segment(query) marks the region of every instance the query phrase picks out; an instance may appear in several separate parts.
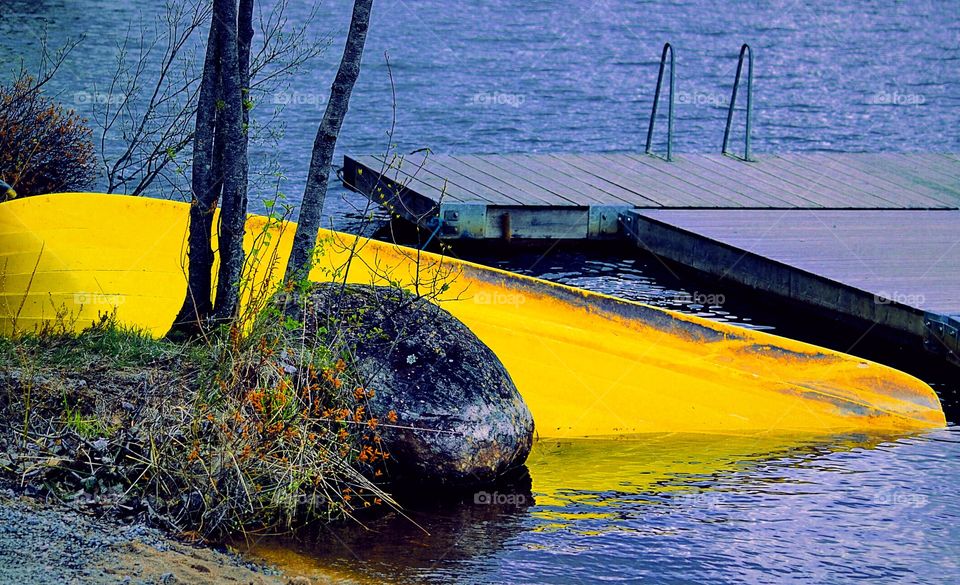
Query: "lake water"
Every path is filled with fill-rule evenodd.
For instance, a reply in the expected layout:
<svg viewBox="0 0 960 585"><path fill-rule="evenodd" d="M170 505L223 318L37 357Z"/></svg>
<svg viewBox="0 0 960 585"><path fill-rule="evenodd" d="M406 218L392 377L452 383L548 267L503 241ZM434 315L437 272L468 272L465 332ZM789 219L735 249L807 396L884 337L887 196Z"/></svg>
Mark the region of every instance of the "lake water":
<svg viewBox="0 0 960 585"><path fill-rule="evenodd" d="M960 151L960 9L954 1L766 2L505 1L465 2L377 0L362 74L339 142L339 154L430 149L438 153L638 151L643 147L662 42L671 41L677 49L676 151L718 152L740 44L748 41L756 52L754 151ZM960 429L908 438L840 437L811 442L809 438L649 437L630 441L538 443L530 459L531 489L495 494L507 505L460 503L413 507L412 516L430 535L406 520L387 517L366 527L332 527L298 542L261 543L256 552L296 572L352 581L501 583L686 582L841 582L960 583L960 506L955 483L960 476ZM0 80L19 56L32 63L44 29L54 44L74 34L88 35L50 88L83 112L112 72L117 43L142 14L151 19L161 3L100 0L0 0ZM735 323L804 337L803 328L782 315L760 312L758 299L742 295L714 306L678 294L723 294L689 279L677 280L650 258L557 250L474 258L511 269ZM276 110L286 132L278 147L254 147L255 166L278 162L286 174L279 188L296 203L349 18L348 1L321 4L310 34L335 37L335 46L285 88L262 97L254 113L266 116ZM325 207L329 220L340 229L359 229L364 199L335 186ZM952 401L957 388L955 372L945 375L915 370ZM392 98L383 52L389 53L396 90L396 130L390 145ZM313 2L292 2L293 20L303 21ZM858 352L860 347L834 340L839 349Z"/></svg>
<svg viewBox="0 0 960 585"><path fill-rule="evenodd" d="M468 500L458 505L412 507L410 514L423 530L404 518L388 517L360 527L319 531L300 540L254 544L253 551L317 582L404 583L738 583L952 583L960 576L960 509L956 502L957 455L960 450L960 432L955 428L916 438L837 437L818 441L795 437L742 438L671 435L624 441L547 441L536 444L528 464L532 477L532 492L481 493L477 500L503 502L497 506Z"/></svg>

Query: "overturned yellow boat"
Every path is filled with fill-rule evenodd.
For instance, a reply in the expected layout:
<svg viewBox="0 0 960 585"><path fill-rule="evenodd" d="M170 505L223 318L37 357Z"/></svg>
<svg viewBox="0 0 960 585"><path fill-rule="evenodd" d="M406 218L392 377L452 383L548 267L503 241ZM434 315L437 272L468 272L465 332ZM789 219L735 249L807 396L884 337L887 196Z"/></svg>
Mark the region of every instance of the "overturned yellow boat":
<svg viewBox="0 0 960 585"><path fill-rule="evenodd" d="M434 300L470 327L500 357L531 409L540 437L616 436L655 432L763 433L772 431L833 432L840 430L909 430L942 427L946 422L938 398L927 384L903 372L852 356L762 332L745 329L348 234L323 230L317 235L320 254L310 279L370 284L397 284ZM55 320L66 320L78 331L114 309L120 321L162 336L169 328L185 296L187 204L162 200L101 194L66 193L0 203L0 321L5 332L34 329ZM293 224L252 215L247 224L248 275L245 302L252 306L279 281L293 240Z"/></svg>

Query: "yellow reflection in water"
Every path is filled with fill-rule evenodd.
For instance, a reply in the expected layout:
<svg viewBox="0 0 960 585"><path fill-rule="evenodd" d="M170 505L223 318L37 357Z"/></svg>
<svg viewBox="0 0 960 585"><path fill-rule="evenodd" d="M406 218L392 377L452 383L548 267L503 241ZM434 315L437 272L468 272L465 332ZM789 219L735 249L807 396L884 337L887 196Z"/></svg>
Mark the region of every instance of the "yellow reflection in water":
<svg viewBox="0 0 960 585"><path fill-rule="evenodd" d="M493 555L512 545L535 551L543 545L524 541L523 532L566 532L585 538L572 546L589 548L589 537L625 530L654 534L672 533L674 528L621 521L631 514L648 506L685 505L706 509L721 489L730 490L736 474L753 471L765 462L776 461L781 469L835 452L870 448L899 439L904 435L852 435L813 438L807 435L748 435L658 434L606 440L542 440L536 443L527 463L532 481L532 493L525 494L521 506L475 505L471 500L442 506L406 510L428 533L395 515L373 520L364 527L334 525L309 538L262 540L237 547L282 569L290 576L307 575L313 583L355 583L416 582L437 569L439 563L461 561ZM755 474L744 474L747 483Z"/></svg>
<svg viewBox="0 0 960 585"><path fill-rule="evenodd" d="M787 457L807 457L821 453L873 447L880 443L897 439L899 435L850 435L814 438L809 436L760 434L740 436L672 433L635 436L625 439L599 440L543 440L536 443L527 464L532 480L532 489L537 506L530 511L532 515L544 521L539 530L570 529L575 521L615 518L624 503L660 505L664 494L697 496L709 493L712 480L722 475L748 469L760 462Z"/></svg>

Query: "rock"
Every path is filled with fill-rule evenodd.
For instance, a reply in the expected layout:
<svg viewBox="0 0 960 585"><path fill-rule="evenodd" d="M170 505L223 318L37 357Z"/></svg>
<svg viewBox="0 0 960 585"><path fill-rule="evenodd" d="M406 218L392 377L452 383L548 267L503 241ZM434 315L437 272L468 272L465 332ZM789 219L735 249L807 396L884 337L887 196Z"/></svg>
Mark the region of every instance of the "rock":
<svg viewBox="0 0 960 585"><path fill-rule="evenodd" d="M303 319L308 332L327 326L328 336L335 332L343 333L345 323L357 322L346 327L345 346L352 349L359 378L375 393L369 408L385 425L391 410L398 417L393 426L382 427L382 435L391 459L391 476L401 484L439 484L464 488L491 483L524 464L533 441L534 423L530 412L501 362L467 327L446 311L429 301L392 287L316 285Z"/></svg>

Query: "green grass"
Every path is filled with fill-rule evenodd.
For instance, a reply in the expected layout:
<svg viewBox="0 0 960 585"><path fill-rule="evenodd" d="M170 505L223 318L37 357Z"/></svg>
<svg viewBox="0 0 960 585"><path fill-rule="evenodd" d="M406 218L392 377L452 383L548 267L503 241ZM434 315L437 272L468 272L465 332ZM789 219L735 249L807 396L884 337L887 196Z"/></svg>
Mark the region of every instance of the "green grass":
<svg viewBox="0 0 960 585"><path fill-rule="evenodd" d="M159 361L180 358L190 360L202 359L203 352L200 346L180 344L161 339L155 339L145 332L121 326L111 319L107 318L80 333L46 332L20 334L14 338L0 337L0 363L8 365L19 365L30 364L36 367L85 368L102 364L111 368L133 368L150 365Z"/></svg>
<svg viewBox="0 0 960 585"><path fill-rule="evenodd" d="M67 428L75 432L82 437L89 440L96 439L100 437L108 437L112 435L114 429L109 428L106 424L94 417L90 416L83 416L79 409L70 407L66 407L64 421Z"/></svg>

